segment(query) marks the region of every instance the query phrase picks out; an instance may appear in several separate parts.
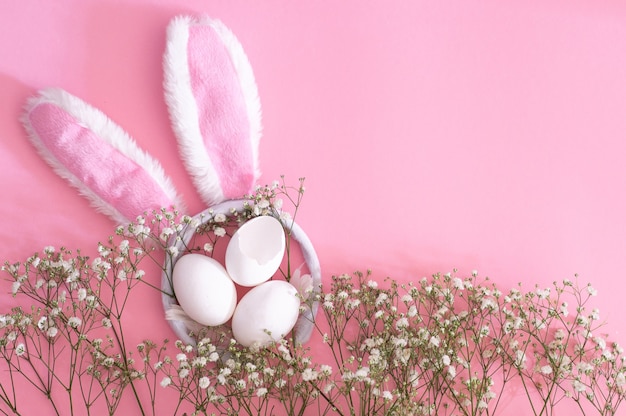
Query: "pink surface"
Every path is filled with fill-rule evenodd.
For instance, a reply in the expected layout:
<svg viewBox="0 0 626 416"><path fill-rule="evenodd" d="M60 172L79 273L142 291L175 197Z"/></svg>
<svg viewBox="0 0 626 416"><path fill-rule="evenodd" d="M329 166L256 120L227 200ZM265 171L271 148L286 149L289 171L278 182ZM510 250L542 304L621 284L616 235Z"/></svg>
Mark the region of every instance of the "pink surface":
<svg viewBox="0 0 626 416"><path fill-rule="evenodd" d="M112 233L112 222L99 215L36 155L17 120L26 98L41 86L60 86L104 111L162 163L194 213L203 209L177 156L162 94L161 62L166 24L176 13L205 12L226 22L242 43L255 71L264 114L264 134L260 149L261 183L270 182L282 174L295 185L299 176L307 176L307 190L298 220L317 248L326 282L331 274L369 268L381 279L388 274L403 281L458 267L464 275L475 269L506 288L520 281L527 287L578 276L598 288L596 303L614 339L626 344L626 322L623 318L624 274L626 267L626 140L626 6L621 2L496 2L465 3L329 1L305 2L231 2L180 0L174 5L157 0L89 1L69 0L56 2L30 0L0 3L0 166L4 167L0 187L0 256L17 261L46 245L89 247ZM137 330L170 337L157 297L145 296L136 316ZM10 304L10 296L2 296L0 302ZM6 293L11 285L2 281Z"/></svg>

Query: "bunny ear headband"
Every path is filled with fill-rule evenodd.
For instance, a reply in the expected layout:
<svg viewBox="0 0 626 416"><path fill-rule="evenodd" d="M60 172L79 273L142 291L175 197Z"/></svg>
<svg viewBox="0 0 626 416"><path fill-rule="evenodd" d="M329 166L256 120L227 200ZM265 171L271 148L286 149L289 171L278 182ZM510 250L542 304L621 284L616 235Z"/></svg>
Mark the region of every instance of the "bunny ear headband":
<svg viewBox="0 0 626 416"><path fill-rule="evenodd" d="M258 149L261 132L261 116L259 99L252 69L241 45L231 31L220 22L206 17L183 17L175 17L168 26L166 50L164 56L165 99L169 112L172 126L178 141L181 158L199 194L209 208L193 217L201 221L211 218L218 214L228 215L245 207L247 201L239 199L253 190L259 177ZM170 206L183 207L182 201L158 161L139 148L131 137L103 113L76 97L60 89L45 89L28 101L23 122L31 140L41 155L58 174L79 190L97 209L119 223L128 223L147 210ZM182 249L180 254L167 258L162 279L163 304L173 330L181 340L191 343L189 316L172 313L180 310L178 299L174 295L172 277L174 265L185 254ZM321 281L320 265L310 240L298 225L279 220L287 234L299 244L315 288L319 288ZM306 342L310 335L317 304L298 316L294 331L297 342ZM191 235L186 235L180 243L182 248Z"/></svg>

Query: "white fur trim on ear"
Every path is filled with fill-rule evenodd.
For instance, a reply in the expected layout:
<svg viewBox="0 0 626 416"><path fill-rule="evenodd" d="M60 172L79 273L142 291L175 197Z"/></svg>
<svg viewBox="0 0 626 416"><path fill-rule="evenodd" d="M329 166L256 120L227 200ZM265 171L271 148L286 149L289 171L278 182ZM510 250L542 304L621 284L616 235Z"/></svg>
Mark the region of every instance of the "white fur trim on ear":
<svg viewBox="0 0 626 416"><path fill-rule="evenodd" d="M232 32L218 20L212 20L207 17L196 18L189 16L178 16L171 21L167 30L167 42L164 57L164 78L165 100L168 106L173 129L178 139L181 157L201 197L209 206L227 199L221 187L219 175L210 159L204 144L204 140L199 122L199 110L193 93L188 63L188 44L190 27L197 25L210 26L218 36L228 52L243 92L250 130L250 139L255 184L260 175L258 163L258 149L262 130L260 103L256 84L251 66L241 45Z"/></svg>
<svg viewBox="0 0 626 416"><path fill-rule="evenodd" d="M192 23L192 18L188 16L178 16L171 21L167 30L167 43L164 58L164 78L165 100L168 105L172 127L179 140L179 147L183 161L195 185L203 200L209 199L213 202L218 202L224 199L219 182L219 178L205 150L198 120L198 110L191 86L191 78L187 62L187 46L189 34L188 28Z"/></svg>
<svg viewBox="0 0 626 416"><path fill-rule="evenodd" d="M71 116L83 127L91 131L98 137L129 159L133 161L147 173L153 181L174 204L177 208L184 209L175 189L159 163L137 146L135 142L125 131L112 121L103 113L85 102L61 89L49 88L40 91L38 95L29 99L21 120L26 129L30 139L44 160L48 162L59 176L65 179L93 204L97 210L109 216L119 223L124 223L134 220L122 214L119 209L106 201L64 165L43 142L41 138L31 122L31 112L38 106L42 104L52 104L64 111ZM88 174L97 177L100 173L95 171ZM142 210L161 207L143 206ZM127 182L132 184L133 178L128 178Z"/></svg>

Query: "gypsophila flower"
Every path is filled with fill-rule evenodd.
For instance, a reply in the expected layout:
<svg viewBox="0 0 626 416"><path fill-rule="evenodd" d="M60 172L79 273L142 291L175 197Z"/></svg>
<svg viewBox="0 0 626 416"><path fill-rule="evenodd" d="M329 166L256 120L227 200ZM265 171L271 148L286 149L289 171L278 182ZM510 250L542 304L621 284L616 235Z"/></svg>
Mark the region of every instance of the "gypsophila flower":
<svg viewBox="0 0 626 416"><path fill-rule="evenodd" d="M551 374L553 371L551 366L547 365L540 367L539 371L543 374L546 375Z"/></svg>
<svg viewBox="0 0 626 416"><path fill-rule="evenodd" d="M593 309L591 314L589 318L595 321L599 320L600 318L599 310L597 309Z"/></svg>
<svg viewBox="0 0 626 416"><path fill-rule="evenodd" d="M396 329L400 330L401 329L406 328L410 325L409 324L408 318L404 317L403 317L399 319L398 320L396 323Z"/></svg>
<svg viewBox="0 0 626 416"><path fill-rule="evenodd" d="M434 336L432 336L429 341L431 345L435 347L439 347L440 343L440 339L438 337Z"/></svg>
<svg viewBox="0 0 626 416"><path fill-rule="evenodd" d="M573 388L575 392L583 392L586 390L586 386L583 383L578 380L574 380L572 383L572 388Z"/></svg>
<svg viewBox="0 0 626 416"><path fill-rule="evenodd" d="M587 291L590 296L596 296L598 292L597 291L597 290L590 285L587 286Z"/></svg>
<svg viewBox="0 0 626 416"><path fill-rule="evenodd" d="M162 265L163 254L171 264L173 256L198 253L222 255L227 241L219 240L257 214L291 219L275 197L286 189L277 182L270 187L257 187L254 195L246 196L242 210L232 210L227 214L202 213L195 218L165 209L139 217L136 222L116 229L116 237L98 245L98 257L94 261L62 250L32 256L24 266L8 264L4 266L16 295L48 296L45 301L29 309L0 314L0 347L22 367L34 359L42 369L61 368L54 360L69 352L78 357L69 366L74 398L93 393L85 402L106 414L120 414L116 404L133 389L135 380L144 380L151 395L138 395L139 406L144 414L234 414L238 412L296 414L306 407L306 412L325 414L435 414L498 415L499 395L511 390L504 385L513 382L542 414L556 414L555 404L574 399L581 409L590 406L603 416L609 416L622 401L626 382L626 363L620 347L599 331L599 311L586 302L596 289L573 282L553 283L552 287L522 290L521 284L503 294L497 286L471 272L471 277L456 277L456 271L401 283L388 278L382 286L370 273L333 276L330 286L313 286L313 278L285 262L276 278L284 278L297 288L303 314L318 311L325 319L312 325L328 354L297 343L300 329L267 346L243 347L236 342L229 326L187 328L194 342L178 341L168 346L145 339L131 347L119 341L125 339L122 311L130 289L138 283L146 275L140 261L151 261L171 279L170 264ZM155 408L154 403L166 403L153 395L159 385L173 389L177 410ZM0 402L13 413L12 405L0 388ZM289 221L284 221L287 243L292 242ZM57 381L56 374L43 374L42 380ZM329 365L316 362L319 355L330 361ZM67 389L55 387L56 395L62 395ZM300 201L290 196L284 201Z"/></svg>
<svg viewBox="0 0 626 416"><path fill-rule="evenodd" d="M198 384L201 389L207 389L210 385L210 381L208 377L204 376L202 377L201 377Z"/></svg>
<svg viewBox="0 0 626 416"><path fill-rule="evenodd" d="M305 381L311 381L316 379L318 375L313 369L309 368L308 368L304 370L302 374L302 379Z"/></svg>
<svg viewBox="0 0 626 416"><path fill-rule="evenodd" d="M76 329L82 324L82 320L80 318L76 317L70 317L67 322L69 327Z"/></svg>
<svg viewBox="0 0 626 416"><path fill-rule="evenodd" d="M15 352L17 356L21 356L25 354L26 350L24 343L19 343L15 348Z"/></svg>

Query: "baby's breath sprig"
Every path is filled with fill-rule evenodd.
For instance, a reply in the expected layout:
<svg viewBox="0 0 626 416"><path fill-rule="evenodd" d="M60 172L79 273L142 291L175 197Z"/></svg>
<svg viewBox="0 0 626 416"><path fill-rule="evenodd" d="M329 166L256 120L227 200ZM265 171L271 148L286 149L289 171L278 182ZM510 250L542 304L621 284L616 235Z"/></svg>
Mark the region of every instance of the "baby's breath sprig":
<svg viewBox="0 0 626 416"><path fill-rule="evenodd" d="M140 414L307 415L498 415L509 385L523 388L530 413L550 416L561 403L570 401L584 414L614 415L625 397L626 369L623 348L601 333L600 312L591 305L596 289L568 280L526 290L521 284L506 291L474 272L466 277L453 273L437 274L406 283L375 279L370 272L332 276L325 291L312 287L311 277L292 267L290 246L294 220L304 193L303 178L296 187L288 187L283 180L258 188L236 209L206 211L193 217L166 208L139 216L134 222L116 230L115 236L97 245L94 258L49 246L21 263L5 263L3 267L18 305L0 315L0 414L22 414L25 385L45 396L54 414L116 414L125 395L135 399ZM314 319L314 345L301 345L291 336L266 346L243 347L235 341L229 326L190 326L194 342L144 339L137 344L126 328L127 310L139 285L150 287L169 298L176 296L171 289L161 287L158 275L163 274L171 281L171 266L182 253L202 253L209 256L222 256L228 239L243 222L261 215L271 215L282 222L287 238L287 265L280 273L297 287L304 314L318 301L321 313ZM292 211L284 210L283 199L288 202Z"/></svg>

